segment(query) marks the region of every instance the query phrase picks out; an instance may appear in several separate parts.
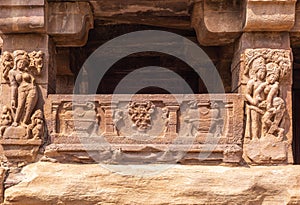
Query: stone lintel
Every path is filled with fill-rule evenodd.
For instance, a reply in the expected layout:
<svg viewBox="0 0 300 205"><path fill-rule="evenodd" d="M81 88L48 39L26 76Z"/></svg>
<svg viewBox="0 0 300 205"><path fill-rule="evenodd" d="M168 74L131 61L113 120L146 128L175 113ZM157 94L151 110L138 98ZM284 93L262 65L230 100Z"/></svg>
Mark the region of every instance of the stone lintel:
<svg viewBox="0 0 300 205"><path fill-rule="evenodd" d="M3 33L34 33L45 32L45 16L46 4L45 0L26 0L28 1L17 0L13 1L9 0L2 0L0 3L0 11L1 9L0 18L0 31Z"/></svg>
<svg viewBox="0 0 300 205"><path fill-rule="evenodd" d="M243 130L243 102L238 94L222 94L204 95L187 95L183 96L165 95L136 95L132 98L128 95L82 95L74 97L73 95L48 95L45 112L48 118L46 119L51 138L51 145L47 147L46 156L59 160L80 161L89 161L96 160L114 163L130 162L139 163L147 162L170 163L180 161L180 163L211 163L218 164L223 162L230 163L239 163L242 158L241 138ZM144 129L135 118L137 112L144 125L151 125ZM178 105L173 106L178 103L174 97L181 97L185 100ZM111 104L112 98L117 98L120 102ZM69 159L65 159L65 155L74 156ZM202 113L209 113L202 116ZM218 117L218 112L222 117ZM86 152L90 153L89 157ZM146 111L148 115L144 115Z"/></svg>
<svg viewBox="0 0 300 205"><path fill-rule="evenodd" d="M104 204L147 204L151 205L158 204L250 204L300 204L300 180L299 166L280 166L264 167L260 166L242 167L202 166L182 166L178 165L172 166L162 167L162 165L146 165L142 166L136 165L117 165L105 166L97 164L66 164L43 162L40 162L30 165L24 168L21 182L5 190L5 204L10 205L49 204L57 203L78 205L85 204L96 204L100 202Z"/></svg>

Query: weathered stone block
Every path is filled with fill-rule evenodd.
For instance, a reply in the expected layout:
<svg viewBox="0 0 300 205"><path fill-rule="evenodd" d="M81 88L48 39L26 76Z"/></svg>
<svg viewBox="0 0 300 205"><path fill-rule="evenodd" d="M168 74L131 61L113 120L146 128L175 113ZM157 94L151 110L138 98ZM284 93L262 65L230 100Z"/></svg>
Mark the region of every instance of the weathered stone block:
<svg viewBox="0 0 300 205"><path fill-rule="evenodd" d="M290 31L294 25L295 19L295 8L296 0L282 0L278 1L268 0L247 0L245 4L246 4L245 12L244 29L246 31Z"/></svg>
<svg viewBox="0 0 300 205"><path fill-rule="evenodd" d="M199 1L195 4L193 8L192 19L192 26L195 30L197 34L197 38L201 45L209 46L218 45L222 45L234 42L235 39L238 38L242 31L242 20L241 22L242 14L242 5L241 1L223 1Z"/></svg>
<svg viewBox="0 0 300 205"><path fill-rule="evenodd" d="M0 8L1 12L0 17L0 31L3 33L16 33L39 32L45 32L45 15L46 17L45 6L46 4L44 0L37 0L25 1L17 0L13 1L7 0L2 0L0 3Z"/></svg>
<svg viewBox="0 0 300 205"><path fill-rule="evenodd" d="M87 164L65 164L40 162L27 166L22 170L23 180L16 185L6 189L4 204L9 205L21 205L60 204L86 205L93 204L147 204L151 205L162 204L261 204L300 204L300 179L299 166L286 166L264 167L259 166L251 167L238 167L234 168L218 166L184 166L180 165L163 167L160 165L146 165L142 166L136 165L118 165L104 166Z"/></svg>
<svg viewBox="0 0 300 205"><path fill-rule="evenodd" d="M48 5L48 19L47 30L49 35L53 36L55 42L57 46L82 46L86 44L88 37L88 32L93 26L93 15L92 11L88 2L50 2Z"/></svg>
<svg viewBox="0 0 300 205"><path fill-rule="evenodd" d="M129 95L84 95L80 96L64 95L50 95L47 101L46 109L47 123L51 138L51 143L46 149L46 156L53 157L62 161L97 161L98 158L105 162L120 163L130 162L135 163L168 162L195 163L204 162L221 163L226 152L226 162L237 163L241 161L241 149L243 130L243 102L238 94L222 95L136 95L131 99ZM181 99L179 104L175 99Z"/></svg>

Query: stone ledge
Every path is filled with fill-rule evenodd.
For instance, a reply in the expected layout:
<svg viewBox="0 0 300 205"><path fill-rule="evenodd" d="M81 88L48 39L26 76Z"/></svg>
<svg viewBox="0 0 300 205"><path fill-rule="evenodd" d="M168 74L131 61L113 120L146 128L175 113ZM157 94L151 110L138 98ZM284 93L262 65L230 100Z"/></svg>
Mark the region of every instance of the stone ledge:
<svg viewBox="0 0 300 205"><path fill-rule="evenodd" d="M25 204L37 205L46 204L70 204L74 205L78 204L82 205L87 204L209 204L300 204L300 166L244 167L236 167L236 168L217 166L186 166L176 165L172 166L160 165L129 165L125 166L113 165L109 167L112 172L98 165L94 164L85 165L81 164L64 164L44 162L39 162L25 167L22 171L24 177L22 182L6 190L4 204L16 204L20 205ZM143 167L158 171L159 173L155 175L145 176L132 176L124 175L131 170L141 174ZM158 168L164 168L160 173ZM123 171L123 175L117 173Z"/></svg>

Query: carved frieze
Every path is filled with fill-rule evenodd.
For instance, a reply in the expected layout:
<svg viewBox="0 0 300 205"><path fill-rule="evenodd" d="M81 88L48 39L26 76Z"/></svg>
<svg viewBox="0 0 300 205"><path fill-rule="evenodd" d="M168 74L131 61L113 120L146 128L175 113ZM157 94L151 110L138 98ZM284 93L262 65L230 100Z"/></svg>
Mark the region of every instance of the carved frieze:
<svg viewBox="0 0 300 205"><path fill-rule="evenodd" d="M131 121L133 122L132 127L140 132L144 132L152 126L151 123L151 116L154 111L155 107L155 106L152 102L148 101L149 102L130 102L128 106L128 111Z"/></svg>
<svg viewBox="0 0 300 205"><path fill-rule="evenodd" d="M245 106L246 119L245 138L246 150L247 156L252 162L260 164L269 163L281 163L287 161L287 150L286 145L287 138L285 135L287 132L286 119L287 111L286 103L287 81L291 74L291 68L290 51L286 50L262 49L250 49L245 51L245 59L244 82L247 82L245 92L246 105ZM284 153L276 153L281 156L279 160L275 156L270 157L269 153L264 153L264 152L271 142L275 145ZM255 152L253 149L262 149ZM269 150L270 152L274 152L274 150Z"/></svg>
<svg viewBox="0 0 300 205"><path fill-rule="evenodd" d="M57 133L68 136L69 135L79 135L84 136L89 135L95 133L98 126L100 120L98 115L97 115L95 103L93 102L63 102L60 109L57 120L58 122L58 129Z"/></svg>
<svg viewBox="0 0 300 205"><path fill-rule="evenodd" d="M187 113L184 118L184 122L186 123L186 131L185 136L190 137L195 137L199 135L201 135L201 133L208 133L215 137L219 137L221 136L224 125L224 123L225 113L221 111L219 103L214 101L215 102L205 102L199 103L196 101L192 101L188 102L189 107Z"/></svg>
<svg viewBox="0 0 300 205"><path fill-rule="evenodd" d="M51 137L51 143L46 149L46 156L65 161L65 155L70 156L69 161L80 161L89 162L94 160L106 163L174 163L178 162L185 163L207 161L237 163L241 162L241 144L243 129L243 102L238 94L230 95L204 95L186 96L180 104L174 100L172 96L165 95L162 99L161 95L138 95L129 100L125 95L113 96L120 101L111 102L111 95L77 96L76 101L72 101L72 95L50 95L48 99L47 112L51 118L47 119ZM200 158L202 151L205 156L208 152L207 158Z"/></svg>

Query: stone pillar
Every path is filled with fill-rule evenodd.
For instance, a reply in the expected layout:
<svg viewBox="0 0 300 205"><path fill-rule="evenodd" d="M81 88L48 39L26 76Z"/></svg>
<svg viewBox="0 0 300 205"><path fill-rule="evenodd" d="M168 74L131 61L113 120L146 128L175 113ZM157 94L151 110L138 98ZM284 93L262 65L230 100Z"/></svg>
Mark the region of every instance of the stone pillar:
<svg viewBox="0 0 300 205"><path fill-rule="evenodd" d="M248 163L259 164L282 164L293 163L292 148L292 53L290 43L290 37L288 32L293 26L295 19L295 1L259 1L247 0L245 3L244 28L244 32L236 44L235 53L231 68L232 74L232 91L244 94L245 108L244 154L244 158Z"/></svg>
<svg viewBox="0 0 300 205"><path fill-rule="evenodd" d="M4 0L0 2L0 25L1 39L3 40L1 62L1 94L0 107L2 110L1 115L1 119L6 119L5 122L1 122L0 142L3 146L5 157L10 158L17 163L30 162L34 161L39 147L47 138L46 125L49 121L46 122L44 118L44 105L48 95L56 92L56 60L55 51L57 46L76 46L83 45L87 42L88 31L93 25L93 19L90 7L87 2L57 2L49 3L45 0L29 0L25 1L17 0L13 1L9 0ZM55 132L54 127L51 131ZM53 126L49 123L49 127ZM18 149L23 151L16 151Z"/></svg>

